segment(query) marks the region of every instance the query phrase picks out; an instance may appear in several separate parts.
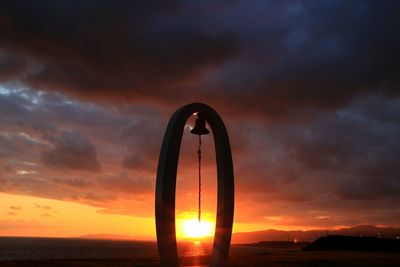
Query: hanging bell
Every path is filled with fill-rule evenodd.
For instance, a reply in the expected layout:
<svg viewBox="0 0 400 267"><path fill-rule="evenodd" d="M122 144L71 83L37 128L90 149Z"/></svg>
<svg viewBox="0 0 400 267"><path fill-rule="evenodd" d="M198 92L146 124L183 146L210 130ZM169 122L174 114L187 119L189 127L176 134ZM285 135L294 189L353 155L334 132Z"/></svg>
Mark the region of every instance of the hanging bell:
<svg viewBox="0 0 400 267"><path fill-rule="evenodd" d="M190 131L192 134L199 135L205 135L209 134L209 130L206 127L206 123L205 119L200 116L199 115L196 119L194 128Z"/></svg>

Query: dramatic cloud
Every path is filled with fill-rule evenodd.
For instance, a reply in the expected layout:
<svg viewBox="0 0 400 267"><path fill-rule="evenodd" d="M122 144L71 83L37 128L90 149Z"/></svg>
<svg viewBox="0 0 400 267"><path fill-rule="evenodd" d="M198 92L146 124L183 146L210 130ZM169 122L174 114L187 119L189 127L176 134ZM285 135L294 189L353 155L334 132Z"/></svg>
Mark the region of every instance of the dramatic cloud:
<svg viewBox="0 0 400 267"><path fill-rule="evenodd" d="M97 160L97 154L95 147L90 143L89 139L79 133L75 132L67 132L62 134L58 140L55 140L54 148L51 150L43 154L42 161L46 166L62 169L64 168L69 169L81 170L94 171L100 171L100 166Z"/></svg>
<svg viewBox="0 0 400 267"><path fill-rule="evenodd" d="M154 172L163 128L158 111L141 105L133 106L121 106L116 109L75 101L58 94L26 89L10 89L1 87L0 100L3 104L1 110L5 116L0 117L1 130L0 135L0 187L3 192L23 194L73 201L94 205L116 212L117 207L122 210L117 213L138 214L137 207L131 210L127 207L136 206L128 201L141 200L143 195L149 195L153 189ZM150 160L145 165L126 166L122 163L133 154L142 155ZM151 211L144 212L140 211L140 215L144 214L149 215ZM126 203L119 203L126 199Z"/></svg>
<svg viewBox="0 0 400 267"><path fill-rule="evenodd" d="M400 94L400 1L352 1L167 1L79 1L42 1L38 2L2 1L0 5L0 187L1 192L32 195L90 204L100 208L99 213L114 213L153 217L153 191L160 146L169 117L176 108L193 101L205 102L220 112L227 126L233 150L237 196L235 220L240 223L252 223L292 227L312 227L354 225L364 223L398 225L400 211L397 204L400 200ZM195 209L197 184L195 168L197 139L189 134L189 124L185 129L180 157L178 179L178 204L181 211ZM213 210L216 201L214 156L212 135L203 138L204 150L204 185L205 209Z"/></svg>
<svg viewBox="0 0 400 267"><path fill-rule="evenodd" d="M23 70L24 69L26 64L24 60L20 58L14 58L7 54L2 54L0 51L0 81L4 81L12 79L19 75Z"/></svg>
<svg viewBox="0 0 400 267"><path fill-rule="evenodd" d="M400 46L398 11L400 7L398 1L387 1L381 4L374 1L335 1L331 2L305 1L274 2L266 1L249 3L242 1L217 3L211 2L171 2L153 1L142 3L103 1L97 4L89 1L73 4L68 1L31 3L12 1L2 3L0 31L2 35L0 46L7 57L4 64L9 65L6 71L15 73L19 69L18 80L28 86L49 90L56 90L91 99L126 100L137 103L143 101L179 104L197 100L210 102L224 110L242 114L251 112L275 117L295 115L298 108L308 107L333 108L346 104L359 94L379 92L388 95L398 95L400 60L397 52ZM22 68L21 58L25 59L30 68ZM11 79L17 75L3 73Z"/></svg>
<svg viewBox="0 0 400 267"><path fill-rule="evenodd" d="M188 17L179 11L186 8L173 3L134 3L127 1L117 3L111 2L96 3L97 8L93 10L93 2L80 3L78 8L67 1L56 4L49 1L40 3L2 3L1 33L4 37L0 45L11 54L19 54L36 63L31 71L25 72L24 82L35 87L56 88L79 94L94 96L98 94L109 97L111 92L118 88L128 98L155 96L159 94L166 96L171 83L177 85L190 82L202 68L209 67L222 61L234 52L234 44L230 35L217 32L208 32L204 26L195 22L184 23ZM116 95L117 100L122 97ZM33 10L41 10L39 13Z"/></svg>
<svg viewBox="0 0 400 267"><path fill-rule="evenodd" d="M320 113L318 117L306 123L296 124L270 124L262 126L256 125L241 125L241 132L248 137L248 147L238 154L237 170L238 182L241 189L238 194L243 193L243 198L253 198L259 201L294 201L290 206L306 205L312 207L323 205L323 210L327 211L332 208L336 209L341 201L374 201L397 214L397 208L391 204L398 201L400 190L399 176L400 170L396 160L400 155L400 141L398 137L400 133L400 125L396 122L400 116L399 109L394 113L394 107L400 107L399 99L390 101L378 96L359 99L349 107L332 112ZM374 106L377 113L372 112ZM368 205L363 208L369 209Z"/></svg>

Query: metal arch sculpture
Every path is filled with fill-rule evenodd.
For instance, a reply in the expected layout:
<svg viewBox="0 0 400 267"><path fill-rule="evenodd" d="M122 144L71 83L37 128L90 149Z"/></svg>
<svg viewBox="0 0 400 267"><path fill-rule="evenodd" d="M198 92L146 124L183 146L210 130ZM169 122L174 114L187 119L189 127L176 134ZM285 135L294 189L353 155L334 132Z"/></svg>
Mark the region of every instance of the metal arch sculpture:
<svg viewBox="0 0 400 267"><path fill-rule="evenodd" d="M192 103L178 109L171 118L165 133L158 164L155 200L155 209L157 240L161 266L170 267L179 267L176 238L175 225L175 206L176 178L180 148L184 127L187 120L193 113L200 112L211 128L213 133L215 146L217 167L217 182L218 186L216 227L210 267L220 267L225 266L227 261L230 245L233 222L234 206L234 176L231 151L228 135L224 123L216 111L209 106L201 103Z"/></svg>

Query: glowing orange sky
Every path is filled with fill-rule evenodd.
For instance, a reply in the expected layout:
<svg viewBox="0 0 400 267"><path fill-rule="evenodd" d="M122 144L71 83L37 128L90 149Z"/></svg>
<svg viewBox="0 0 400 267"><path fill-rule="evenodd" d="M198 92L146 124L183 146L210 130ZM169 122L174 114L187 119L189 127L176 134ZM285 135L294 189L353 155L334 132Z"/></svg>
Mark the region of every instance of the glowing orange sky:
<svg viewBox="0 0 400 267"><path fill-rule="evenodd" d="M154 194L157 163L163 135L170 117L177 108L193 102L203 102L213 107L221 116L227 128L232 148L236 190L234 232L263 229L327 229L365 224L400 227L400 140L400 66L399 1L342 1L221 1L217 3L198 1L159 2L157 6L143 1L103 1L96 6L83 2L59 1L56 6L47 2L26 1L23 8L15 1L0 3L0 235L70 236L103 233L154 239ZM190 119L185 127L179 165L176 210L178 222L196 217L197 203L197 138L189 133ZM215 162L212 135L204 138L203 171L204 175L203 206L204 214L211 222L215 216L216 198Z"/></svg>
<svg viewBox="0 0 400 267"><path fill-rule="evenodd" d="M6 100L10 99L9 120L1 121L0 142L0 188L1 192L0 213L1 235L68 236L104 233L130 236L142 239L154 239L154 187L159 152L164 131L171 111L136 107L127 114L109 107L75 100L64 96L29 90L15 90L3 88L0 92L0 97ZM261 124L256 121L232 123L231 117L224 115L232 145L236 190L234 232L268 229L316 229L367 224L386 226L396 226L398 209L389 190L371 178L374 173L361 173L355 177L345 169L321 169L325 164L338 164L333 161L326 162L320 155L330 157L330 153L343 157L347 156L335 143L321 151L326 143L308 139L311 131L321 131L319 123L306 129ZM182 220L197 218L197 137L189 133L192 117L185 128L178 169L176 198L177 234L182 237ZM203 136L203 214L208 221L214 222L216 203L216 174L214 149L212 135ZM41 209L35 205L50 206L52 210ZM330 134L332 130L328 126L325 134ZM330 124L338 125L335 117ZM369 202L368 195L376 201Z"/></svg>
<svg viewBox="0 0 400 267"><path fill-rule="evenodd" d="M96 206L96 202L80 203L71 199L67 201L38 197L5 193L0 193L0 236L40 236L63 237L75 237L90 234L109 234L127 236L137 239L154 240L155 236L155 224L153 215L154 199L152 192L142 197L142 198L132 211L123 211L127 214L118 214L118 207L125 205L125 201L129 204L128 200L121 200L113 203L111 209L115 208L115 213L100 206ZM190 165L194 168L185 169L182 163L178 167L176 213L177 236L179 239L191 237L187 232L187 222L196 220L197 216L197 173L197 156L193 149L197 146L197 142L191 143L187 140L198 140L189 134L185 139L182 145L182 150L188 152L192 150L192 160L184 159L179 161ZM216 172L214 164L203 166L203 175L202 218L214 228L216 205ZM211 140L212 136L203 137L203 160L209 163L215 159ZM251 231L263 229L269 225L254 223L235 223L233 231ZM33 171L21 169L17 170L17 174L28 179ZM128 215L136 213L141 216Z"/></svg>
<svg viewBox="0 0 400 267"><path fill-rule="evenodd" d="M155 223L153 217L138 217L125 215L105 214L99 212L100 208L77 203L27 196L0 193L0 232L0 236L38 236L61 237L76 237L89 234L109 234L125 236L142 240L154 240L155 236ZM190 212L177 215L177 238L184 238L188 237L183 226L186 220L191 220L196 219L196 214ZM264 225L257 225L235 224L236 231L248 231L258 229L263 229ZM203 220L213 222L213 214L206 212Z"/></svg>

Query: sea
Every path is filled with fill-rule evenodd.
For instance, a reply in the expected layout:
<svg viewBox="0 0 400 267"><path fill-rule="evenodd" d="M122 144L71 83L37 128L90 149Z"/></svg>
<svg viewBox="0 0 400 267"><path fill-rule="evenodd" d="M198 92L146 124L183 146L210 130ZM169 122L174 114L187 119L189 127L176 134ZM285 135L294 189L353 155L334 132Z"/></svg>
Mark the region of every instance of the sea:
<svg viewBox="0 0 400 267"><path fill-rule="evenodd" d="M81 239L75 238L50 238L4 237L0 237L0 261L25 260L42 260L65 259L120 259L143 258L158 258L157 246L155 242L146 241L114 240ZM206 256L210 254L211 250L211 244L198 242L178 242L178 252L180 257L191 257Z"/></svg>

